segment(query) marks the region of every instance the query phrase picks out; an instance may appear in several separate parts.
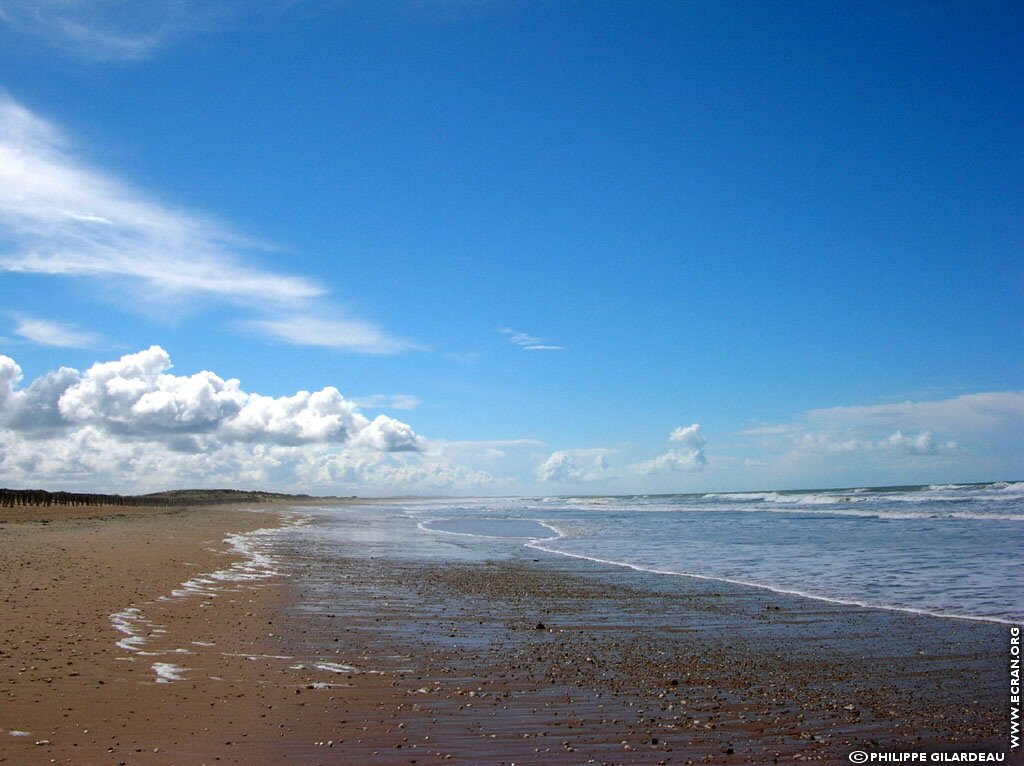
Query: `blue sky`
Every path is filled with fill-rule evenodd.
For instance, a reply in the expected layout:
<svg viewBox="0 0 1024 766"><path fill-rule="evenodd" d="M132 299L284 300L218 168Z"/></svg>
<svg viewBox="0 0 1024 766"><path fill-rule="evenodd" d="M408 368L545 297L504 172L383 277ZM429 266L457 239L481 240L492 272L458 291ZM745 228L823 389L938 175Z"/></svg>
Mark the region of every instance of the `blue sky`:
<svg viewBox="0 0 1024 766"><path fill-rule="evenodd" d="M150 4L0 1L0 394L0 485L125 491L222 484L346 494L660 492L1020 479L1024 474L1022 61L1024 14L1013 2L643 3L453 0L243 3L223 0Z"/></svg>

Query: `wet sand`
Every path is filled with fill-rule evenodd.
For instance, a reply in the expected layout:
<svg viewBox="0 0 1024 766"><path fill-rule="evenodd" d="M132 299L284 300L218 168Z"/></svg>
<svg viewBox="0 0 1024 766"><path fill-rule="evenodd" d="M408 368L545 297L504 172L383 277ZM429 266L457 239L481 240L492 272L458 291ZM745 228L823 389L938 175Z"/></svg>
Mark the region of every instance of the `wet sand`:
<svg viewBox="0 0 1024 766"><path fill-rule="evenodd" d="M214 581L174 597L182 582L247 561L224 536L285 521L277 512L221 509L119 511L104 517L0 523L0 573L6 586L0 610L0 759L11 764L424 763L846 763L850 750L1005 751L1007 742L1007 627L853 608L687 578L663 578L530 551L478 565L373 558L358 550L330 564L287 550L289 576L269 576L270 564L255 572L259 579ZM109 615L128 618L132 634L119 631Z"/></svg>

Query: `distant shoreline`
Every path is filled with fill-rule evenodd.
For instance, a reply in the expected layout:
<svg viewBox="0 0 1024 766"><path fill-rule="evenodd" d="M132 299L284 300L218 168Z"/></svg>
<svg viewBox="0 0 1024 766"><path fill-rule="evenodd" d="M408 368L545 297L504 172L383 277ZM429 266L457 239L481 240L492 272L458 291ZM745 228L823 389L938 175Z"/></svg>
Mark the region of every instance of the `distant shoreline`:
<svg viewBox="0 0 1024 766"><path fill-rule="evenodd" d="M285 493L268 491L219 488L209 489L178 489L142 494L96 493L38 489L20 489L0 487L0 509L16 507L85 506L134 507L171 507L215 505L228 505L240 503L349 503L355 501L372 503L387 500L439 499L457 496L446 495L340 496L335 495L319 496L302 493ZM816 488L784 488L745 490L720 490L692 492L646 493L558 493L553 497L701 497L727 495L753 495L771 493L786 495L801 495L825 492L839 492L886 491L890 492L913 491L942 486L959 487L980 487L997 484L1020 484L1024 480L1004 480L875 486L824 487ZM464 497L530 497L529 493L508 495L467 495Z"/></svg>
<svg viewBox="0 0 1024 766"><path fill-rule="evenodd" d="M35 522L46 524L55 521L126 516L138 517L182 512L188 510L241 508L254 505L269 509L278 506L294 506L320 504L340 505L374 501L353 497L320 497L267 492L236 490L177 490L141 495L124 495L92 493L51 492L44 490L13 490L0 487L0 523Z"/></svg>
<svg viewBox="0 0 1024 766"><path fill-rule="evenodd" d="M330 502L355 500L356 496L346 497L331 496L325 497L316 497L306 494L291 494L271 492L228 489L195 489L173 490L137 495L51 491L39 489L20 489L0 488L0 507L37 506L115 506L148 507L216 505L240 503L309 502Z"/></svg>

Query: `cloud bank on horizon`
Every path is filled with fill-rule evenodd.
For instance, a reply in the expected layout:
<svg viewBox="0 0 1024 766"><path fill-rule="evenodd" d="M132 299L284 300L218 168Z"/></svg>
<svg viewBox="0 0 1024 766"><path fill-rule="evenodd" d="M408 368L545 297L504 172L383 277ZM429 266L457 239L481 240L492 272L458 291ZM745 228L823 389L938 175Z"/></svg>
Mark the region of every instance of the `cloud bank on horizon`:
<svg viewBox="0 0 1024 766"><path fill-rule="evenodd" d="M274 397L243 391L239 379L225 379L207 370L184 376L171 373L171 358L164 349L155 346L113 361L96 363L83 372L64 366L21 387L22 369L12 358L0 355L0 481L17 484L43 481L87 488L125 484L136 488L210 482L234 484L241 480L268 486L371 486L379 489L394 486L445 488L455 482L478 485L484 477L437 460L426 466L413 458L426 449L426 441L404 422L383 414L370 419L333 387Z"/></svg>
<svg viewBox="0 0 1024 766"><path fill-rule="evenodd" d="M274 397L244 390L239 380L205 370L190 374L173 374L170 355L157 345L112 361L95 363L83 371L64 366L24 385L22 370L14 359L0 354L0 483L19 487L38 484L83 489L149 490L177 486L224 484L323 492L358 491L382 494L400 492L497 493L531 486L602 492L623 490L642 478L664 478L670 487L678 475L728 470L734 459L727 451L710 454L700 423L677 427L668 434L672 448L656 457L635 462L621 461L617 448L565 448L543 455L544 443L534 440L452 443L424 438L409 424L382 413L371 419L334 387ZM735 436L751 440L745 450L767 456L768 462L748 461L782 475L803 463L819 467L823 456L926 463L970 456L970 449L932 432L955 433L971 445L1024 432L1024 392L1002 392L943 400L810 411L799 422L753 427ZM377 397L367 404L419 404L402 398Z"/></svg>

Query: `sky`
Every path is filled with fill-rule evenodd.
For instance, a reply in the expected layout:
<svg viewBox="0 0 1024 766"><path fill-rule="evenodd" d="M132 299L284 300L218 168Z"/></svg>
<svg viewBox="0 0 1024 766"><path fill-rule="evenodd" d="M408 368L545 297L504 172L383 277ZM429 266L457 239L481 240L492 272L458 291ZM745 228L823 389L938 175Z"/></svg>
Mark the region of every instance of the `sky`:
<svg viewBox="0 0 1024 766"><path fill-rule="evenodd" d="M0 486L118 492L213 486L347 495L660 493L1024 480L1024 6L1011 2L928 0L913 2L576 2L572 0L177 0L161 4L109 0L0 0Z"/></svg>

